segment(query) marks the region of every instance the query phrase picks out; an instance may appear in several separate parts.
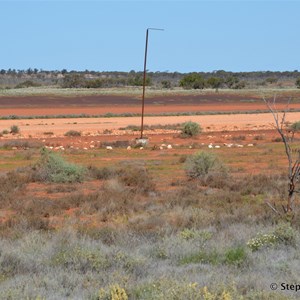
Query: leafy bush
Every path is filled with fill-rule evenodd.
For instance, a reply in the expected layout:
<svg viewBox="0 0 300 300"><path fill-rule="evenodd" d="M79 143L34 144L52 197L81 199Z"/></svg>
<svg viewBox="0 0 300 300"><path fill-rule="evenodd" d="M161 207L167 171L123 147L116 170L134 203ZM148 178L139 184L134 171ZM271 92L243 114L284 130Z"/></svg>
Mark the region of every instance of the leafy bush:
<svg viewBox="0 0 300 300"><path fill-rule="evenodd" d="M205 151L200 151L191 156L188 157L186 161L185 166L186 173L189 177L194 178L206 179L209 176L226 175L227 172L225 167L216 156L212 153L204 152Z"/></svg>
<svg viewBox="0 0 300 300"><path fill-rule="evenodd" d="M299 132L300 130L300 121L296 121L298 122L294 122L290 127L290 130L294 132Z"/></svg>
<svg viewBox="0 0 300 300"><path fill-rule="evenodd" d="M180 86L186 89L204 89L206 85L206 82L204 78L199 74L195 73L192 73L187 75L182 78L179 84Z"/></svg>
<svg viewBox="0 0 300 300"><path fill-rule="evenodd" d="M45 149L42 149L40 161L34 166L34 170L33 179L41 181L46 181L58 183L73 182L80 182L83 180L85 169L82 167L65 161L62 157L55 153L49 152Z"/></svg>
<svg viewBox="0 0 300 300"><path fill-rule="evenodd" d="M76 136L81 136L81 132L74 130L71 130L67 131L64 135L69 137Z"/></svg>
<svg viewBox="0 0 300 300"><path fill-rule="evenodd" d="M199 124L195 122L190 121L183 124L182 132L182 135L185 136L191 137L196 136L201 133L202 129L200 125Z"/></svg>
<svg viewBox="0 0 300 300"><path fill-rule="evenodd" d="M246 252L244 248L244 247L239 246L235 248L231 248L226 251L225 254L224 262L227 264L234 265L240 265L245 261L246 257Z"/></svg>
<svg viewBox="0 0 300 300"><path fill-rule="evenodd" d="M290 223L286 222L282 222L277 225L274 231L274 233L276 236L278 241L283 243L287 245L295 245L297 233L295 229L291 227Z"/></svg>
<svg viewBox="0 0 300 300"><path fill-rule="evenodd" d="M18 126L16 125L12 125L10 128L12 134L16 134L20 132L20 130Z"/></svg>

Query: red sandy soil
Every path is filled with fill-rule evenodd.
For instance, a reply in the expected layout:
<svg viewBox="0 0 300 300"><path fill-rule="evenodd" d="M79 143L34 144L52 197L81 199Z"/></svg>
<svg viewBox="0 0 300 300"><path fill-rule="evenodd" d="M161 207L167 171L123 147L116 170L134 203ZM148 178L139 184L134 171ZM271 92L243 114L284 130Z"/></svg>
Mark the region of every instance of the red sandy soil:
<svg viewBox="0 0 300 300"><path fill-rule="evenodd" d="M54 137L63 136L67 131L72 130L82 131L82 135L99 136L103 135L103 130L113 130L112 135L122 135L128 133L124 130L117 130L120 128L124 128L129 125L134 125L139 126L141 121L140 117L116 117L112 118L83 118L61 119L41 119L19 120L0 120L0 130L8 129L13 125L18 125L20 129L20 134L14 136L10 135L6 135L0 139L13 138L46 137L45 133L53 131ZM245 130L255 131L265 129L272 129L274 125L273 116L269 113L263 113L259 114L246 114L224 115L185 116L150 117L145 117L145 125L161 125L181 123L188 121L192 121L197 122L201 125L205 132L228 131ZM300 112L292 112L287 114L287 121L292 122L300 120ZM154 131L145 131L146 134L152 135L164 133L166 131L159 130ZM139 132L130 133L138 136Z"/></svg>
<svg viewBox="0 0 300 300"><path fill-rule="evenodd" d="M6 97L0 97L0 116L16 115L21 116L56 115L81 114L98 115L109 113L119 114L124 113L141 113L141 97L117 96L100 95L98 96L78 96L74 97L42 96ZM152 114L203 111L201 112L222 111L246 111L267 110L266 106L261 99L254 96L244 96L228 94L217 94L179 95L174 95L146 98L145 103L145 114ZM278 109L284 109L287 102L286 96L276 99ZM300 103L294 103L290 105L290 109L300 109Z"/></svg>

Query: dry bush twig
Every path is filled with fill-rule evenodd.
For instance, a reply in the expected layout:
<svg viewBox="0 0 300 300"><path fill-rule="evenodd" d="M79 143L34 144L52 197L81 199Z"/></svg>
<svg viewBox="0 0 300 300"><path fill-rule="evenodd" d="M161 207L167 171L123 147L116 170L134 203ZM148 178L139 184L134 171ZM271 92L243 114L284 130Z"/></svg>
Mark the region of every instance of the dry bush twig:
<svg viewBox="0 0 300 300"><path fill-rule="evenodd" d="M272 114L275 122L274 126L281 138L285 148L285 152L288 160L288 196L286 205L282 205L283 210L285 214L293 213L294 209L294 203L295 193L297 193L296 186L299 181L300 171L300 154L299 149L293 150L290 144L292 140L290 136L291 132L287 129L286 122L286 116L289 109L291 99L290 97L285 108L282 114L279 113L276 107L276 94L273 98L273 101L270 101L263 97L263 100ZM271 205L268 201L267 204L275 213L281 214L279 210L276 207L276 205ZM296 156L292 154L296 152Z"/></svg>

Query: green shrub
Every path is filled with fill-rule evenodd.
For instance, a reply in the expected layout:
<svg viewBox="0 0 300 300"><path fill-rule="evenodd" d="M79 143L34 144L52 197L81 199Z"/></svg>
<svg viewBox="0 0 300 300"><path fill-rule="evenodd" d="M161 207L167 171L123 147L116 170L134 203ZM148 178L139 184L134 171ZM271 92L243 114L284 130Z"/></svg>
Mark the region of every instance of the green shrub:
<svg viewBox="0 0 300 300"><path fill-rule="evenodd" d="M183 136L190 137L196 136L202 132L202 128L201 127L198 123L190 121L183 124L182 133Z"/></svg>
<svg viewBox="0 0 300 300"><path fill-rule="evenodd" d="M274 231L274 233L276 236L278 241L283 243L287 245L295 245L296 240L297 232L294 228L291 227L290 223L286 222L280 222L276 227Z"/></svg>
<svg viewBox="0 0 300 300"><path fill-rule="evenodd" d="M253 251L256 251L263 247L267 247L272 246L277 243L277 236L274 234L263 234L259 233L256 237L251 239L247 242L247 246Z"/></svg>
<svg viewBox="0 0 300 300"><path fill-rule="evenodd" d="M70 130L68 131L63 135L71 137L74 136L81 136L81 132L74 130Z"/></svg>
<svg viewBox="0 0 300 300"><path fill-rule="evenodd" d="M34 167L34 171L33 178L40 181L46 181L58 183L62 183L69 182L69 183L76 182L80 182L84 179L85 170L83 167L67 162L63 158L57 154L52 152L49 152L44 148L41 153L41 158L38 163Z"/></svg>
<svg viewBox="0 0 300 300"><path fill-rule="evenodd" d="M212 251L208 252L204 251L200 251L197 253L191 254L186 256L181 259L180 259L179 263L183 265L188 264L195 264L199 263L217 265L220 261L221 259L219 255L216 251Z"/></svg>
<svg viewBox="0 0 300 300"><path fill-rule="evenodd" d="M292 132L299 132L300 130L300 121L296 121L298 122L293 122L295 123L291 124L290 129Z"/></svg>
<svg viewBox="0 0 300 300"><path fill-rule="evenodd" d="M204 89L206 85L206 81L205 80L200 74L196 73L192 73L185 75L180 81L179 85L182 87L186 89Z"/></svg>
<svg viewBox="0 0 300 300"><path fill-rule="evenodd" d="M194 178L206 179L208 176L212 176L226 175L227 173L226 169L224 166L216 156L212 153L204 152L205 151L200 151L191 156L188 157L186 161L185 166L186 173L189 177Z"/></svg>
<svg viewBox="0 0 300 300"><path fill-rule="evenodd" d="M12 134L16 134L20 132L20 130L18 126L16 125L12 125L10 128Z"/></svg>
<svg viewBox="0 0 300 300"><path fill-rule="evenodd" d="M265 234L258 233L256 237L249 240L247 244L249 248L253 251L256 251L260 249L260 248L273 246L277 244L281 244L290 245L294 246L296 241L297 232L292 228L290 224L286 222L282 222L277 225L273 232Z"/></svg>
<svg viewBox="0 0 300 300"><path fill-rule="evenodd" d="M2 131L3 136L4 135L9 134L9 131L6 129Z"/></svg>
<svg viewBox="0 0 300 300"><path fill-rule="evenodd" d="M235 265L240 265L245 261L246 257L246 252L244 248L244 247L239 246L237 247L228 249L225 253L224 261L226 264Z"/></svg>

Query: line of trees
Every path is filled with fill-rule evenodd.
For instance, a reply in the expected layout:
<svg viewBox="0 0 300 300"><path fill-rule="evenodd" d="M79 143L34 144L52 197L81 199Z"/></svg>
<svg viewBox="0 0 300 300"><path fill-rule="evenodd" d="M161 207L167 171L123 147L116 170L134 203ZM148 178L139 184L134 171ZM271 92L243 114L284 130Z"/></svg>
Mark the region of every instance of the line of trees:
<svg viewBox="0 0 300 300"><path fill-rule="evenodd" d="M215 89L228 88L232 89L253 88L261 86L283 87L287 86L291 87L296 86L300 89L300 74L297 70L289 72L273 72L269 71L263 72L229 72L222 70L211 72L194 72L190 73L168 72L147 72L147 85L167 89L180 86L187 89L198 89L211 88ZM0 88L21 88L33 86L47 86L52 85L68 88L97 88L121 86L141 86L143 81L143 73L134 71L126 72L109 71L101 72L85 70L86 71L69 71L66 69L49 71L35 68L30 68L25 70L7 69L0 69Z"/></svg>

